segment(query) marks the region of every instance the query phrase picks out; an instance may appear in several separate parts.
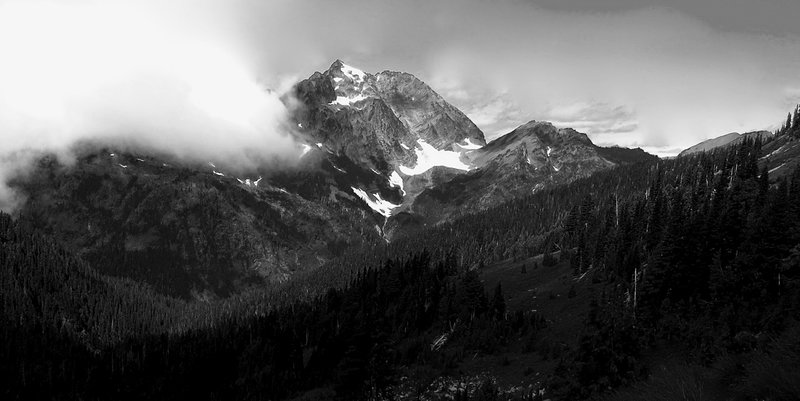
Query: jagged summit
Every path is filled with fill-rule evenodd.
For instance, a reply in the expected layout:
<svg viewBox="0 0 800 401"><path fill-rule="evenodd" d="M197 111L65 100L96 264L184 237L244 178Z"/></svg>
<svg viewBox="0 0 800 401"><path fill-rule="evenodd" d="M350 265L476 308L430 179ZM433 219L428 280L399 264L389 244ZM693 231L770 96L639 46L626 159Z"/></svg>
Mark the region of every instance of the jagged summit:
<svg viewBox="0 0 800 401"><path fill-rule="evenodd" d="M325 74L328 75L337 98L331 103L332 105L349 106L366 99L376 97L376 92L374 86L374 76L354 67L348 65L337 59Z"/></svg>
<svg viewBox="0 0 800 401"><path fill-rule="evenodd" d="M364 79L368 74L362 70L352 66L345 63L340 59L336 59L331 65L327 71L333 73L340 72L344 74L350 78L355 80L360 79Z"/></svg>
<svg viewBox="0 0 800 401"><path fill-rule="evenodd" d="M329 71L334 70L338 70L342 68L345 64L342 60L337 58L331 65L329 68Z"/></svg>
<svg viewBox="0 0 800 401"><path fill-rule="evenodd" d="M401 166L413 166L417 163L415 149L422 149L424 143L438 150L461 150L465 147L483 146L486 142L480 129L459 110L447 102L426 84L411 74L387 71L373 75L336 59L325 72L315 74L294 86L295 97L303 102L304 106L294 115L297 122L311 138L311 143L321 143L336 154L344 153L350 158L363 161L376 170L389 173Z"/></svg>

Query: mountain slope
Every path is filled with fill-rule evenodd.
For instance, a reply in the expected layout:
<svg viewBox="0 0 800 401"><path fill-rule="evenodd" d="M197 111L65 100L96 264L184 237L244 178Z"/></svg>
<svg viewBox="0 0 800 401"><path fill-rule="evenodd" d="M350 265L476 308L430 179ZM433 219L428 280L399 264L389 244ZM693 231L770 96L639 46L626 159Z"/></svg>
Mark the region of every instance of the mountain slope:
<svg viewBox="0 0 800 401"><path fill-rule="evenodd" d="M387 71L372 75L336 60L327 71L315 74L295 86L292 98L298 100L294 107L297 124L311 151L327 153L327 158L339 158L371 170L384 181L356 182L351 188L339 188L345 192L352 190L379 214L390 219L389 229L383 231L388 238L402 232L405 224L429 224L450 218L454 211L466 212L488 207L542 188L546 185L564 182L614 165L656 159L642 151L617 148L604 149L593 145L586 135L570 129L558 130L548 123L531 122L487 145L482 133L468 118L412 74Z"/></svg>
<svg viewBox="0 0 800 401"><path fill-rule="evenodd" d="M794 172L797 166L800 165L800 141L797 137L789 135L781 135L776 137L772 140L764 144L762 154L764 155L760 160L761 167L767 169L770 177L781 177L786 176Z"/></svg>
<svg viewBox="0 0 800 401"><path fill-rule="evenodd" d="M449 386L428 386L434 376L456 384L475 380L464 375L479 373L526 400L543 387L551 399L585 399L642 378L663 343L704 350L708 341L714 346L702 356L737 355L765 359L761 351L780 353L753 333L781 334L784 322L791 323L798 294L796 249L798 220L792 211L800 192L797 178L778 185L759 185L755 167L760 151L750 142L741 147L652 165L619 167L461 219L458 226L437 227L391 250L400 256L395 260L381 247L371 248L385 263L355 258L348 260L356 276L340 272L342 287L304 303L290 297L277 310L244 315L233 304L221 303L225 320L194 331L154 336L131 335L128 340L90 354L59 321L46 323L47 337L39 327L24 329L14 314L0 332L13 348L5 348L0 369L12 378L12 393L44 391L107 398L123 393L160 398L185 397L187 382L195 399L209 393L224 398L292 397L366 399L385 390L401 399L443 396ZM737 364L733 371L756 384L746 390L763 395L775 387L751 370L758 364ZM765 366L770 375L793 378L795 356ZM638 307L627 300L644 261L648 269L639 280ZM40 287L68 293L70 285L46 278ZM23 280L14 283L13 303L29 296ZM17 238L8 238L0 217L2 239L16 247ZM43 369L19 369L21 359ZM496 285L490 298L480 280ZM729 232L746 246L731 243ZM683 204L694 195L698 205ZM431 254L413 255L425 247ZM737 388L720 379L730 392ZM158 322L161 311L149 318Z"/></svg>
<svg viewBox="0 0 800 401"><path fill-rule="evenodd" d="M51 160L42 161L38 169L16 185L29 198L19 213L25 221L52 234L102 272L137 279L151 284L164 293L186 297L225 296L253 285L285 280L295 271L313 268L340 251L343 245L378 235L354 197L330 204L306 198L269 183L264 179L235 177L221 167L184 165L150 157L93 150L80 156L73 167L64 167Z"/></svg>
<svg viewBox="0 0 800 401"><path fill-rule="evenodd" d="M298 146L303 150L295 165L263 167L245 171L233 169L222 159L197 166L158 156L113 150L113 144L96 144L77 150L78 158L73 166L62 166L50 159L43 160L34 173L13 183L28 199L19 216L64 242L99 271L146 282L164 293L189 298L225 296L286 279L298 272L312 270L340 254L345 248L364 242L387 241L423 226L500 204L552 184L563 183L615 165L654 159L639 150L597 148L585 134L534 121L487 145L481 132L467 117L412 74L387 71L371 75L336 60L330 68L298 83L284 99L295 121Z"/></svg>
<svg viewBox="0 0 800 401"><path fill-rule="evenodd" d="M531 121L481 148L470 151L466 154L472 170L423 191L408 208L408 212L423 216L426 221L433 223L493 206L508 200L526 195L550 185L568 182L617 165L659 160L639 149L603 148L594 145L586 135L571 129L559 129L546 122Z"/></svg>
<svg viewBox="0 0 800 401"><path fill-rule="evenodd" d="M773 136L772 132L766 131L754 131L742 134L736 132L709 139L692 146L680 152L679 157L706 151L721 147L734 145L740 143L746 139L754 139L758 137L765 140Z"/></svg>
<svg viewBox="0 0 800 401"><path fill-rule="evenodd" d="M326 72L318 72L297 84L285 99L290 106L299 131L298 136L310 153L316 153L336 164L350 164L375 175L336 189L359 196L377 214L387 217L403 204L408 204L419 192L442 179L431 177L433 168L442 167L453 169L447 177L470 169L465 163L464 152L486 144L482 132L460 111L450 104L423 82L410 74L388 71L375 74L367 73L336 60ZM339 168L338 173L352 175L349 169Z"/></svg>

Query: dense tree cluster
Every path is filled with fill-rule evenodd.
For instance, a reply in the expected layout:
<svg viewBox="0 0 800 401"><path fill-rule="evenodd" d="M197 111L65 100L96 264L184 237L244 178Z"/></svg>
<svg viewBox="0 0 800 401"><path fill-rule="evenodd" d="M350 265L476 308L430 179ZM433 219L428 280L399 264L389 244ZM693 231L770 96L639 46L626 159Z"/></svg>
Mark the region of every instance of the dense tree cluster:
<svg viewBox="0 0 800 401"><path fill-rule="evenodd" d="M794 137L800 137L800 105L798 105L793 112L788 113L786 121L782 125L775 133L776 136L788 135Z"/></svg>
<svg viewBox="0 0 800 401"><path fill-rule="evenodd" d="M800 252L800 171L771 185L767 169L758 170L761 142L746 141L736 147L660 165L647 193L625 201L610 197L603 199L587 199L572 211L564 227L563 242L572 252L571 261L576 275L588 275L605 288L594 304L583 340L573 359L565 361L559 373L559 384L568 398L584 397L625 383L641 375L642 366L635 363L641 349L659 344L680 344L688 348L699 363L709 363L723 353L740 351L756 345L756 339L783 331L797 315L800 304L800 269L797 256Z"/></svg>
<svg viewBox="0 0 800 401"><path fill-rule="evenodd" d="M3 345L0 371L7 385L3 386L4 398L37 398L124 399L129 398L282 399L320 388L333 398L358 399L387 397L401 370L408 366L427 366L434 377L455 367L468 351L493 352L505 346L509 340L533 336L544 323L536 314L507 314L500 286L489 297L475 271L460 269L453 257L434 264L424 252L399 261L388 260L383 267L362 269L344 289L333 289L309 302L292 302L254 316L221 312L235 304L221 302L214 311L194 309L141 287L103 278L52 242L15 224L6 214L0 220L2 239L2 303L0 337ZM214 319L210 324L188 323L182 319L197 318L201 320Z"/></svg>

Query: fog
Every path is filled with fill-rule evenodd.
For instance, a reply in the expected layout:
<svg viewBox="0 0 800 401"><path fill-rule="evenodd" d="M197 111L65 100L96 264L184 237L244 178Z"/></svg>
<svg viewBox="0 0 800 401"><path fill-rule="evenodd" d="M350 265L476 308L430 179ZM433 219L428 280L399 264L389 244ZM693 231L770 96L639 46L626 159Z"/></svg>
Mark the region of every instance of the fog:
<svg viewBox="0 0 800 401"><path fill-rule="evenodd" d="M151 151L188 161L209 161L240 168L253 167L279 156L296 152L284 122L286 111L278 96L257 79L258 73L228 27L232 15L224 8L207 9L197 12L188 7L173 10L151 3L130 5L119 2L49 2L25 1L0 4L0 140L0 208L10 209L21 199L7 188L7 181L25 170L35 158L45 153L55 153L65 163L70 163L72 146L79 142L93 141L131 150Z"/></svg>

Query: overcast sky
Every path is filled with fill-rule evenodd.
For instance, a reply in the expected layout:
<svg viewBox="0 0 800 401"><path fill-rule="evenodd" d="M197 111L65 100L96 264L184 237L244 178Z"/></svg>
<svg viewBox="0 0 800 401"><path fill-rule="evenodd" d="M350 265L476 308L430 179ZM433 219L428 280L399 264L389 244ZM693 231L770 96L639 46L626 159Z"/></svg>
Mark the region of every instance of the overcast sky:
<svg viewBox="0 0 800 401"><path fill-rule="evenodd" d="M1 49L7 58L0 66L0 106L12 106L28 114L22 120L1 109L0 136L34 126L20 146L41 142L122 127L159 146L181 147L184 153L204 151L185 142L213 142L212 154L233 135L246 148L261 140L258 129L277 129L280 110L274 97L253 95L253 84L281 90L317 70L324 70L337 58L369 72L393 70L412 72L465 112L482 128L490 139L534 118L587 132L596 143L639 147L666 156L704 139L732 132L775 128L800 98L800 0L517 0L513 1L451 0L158 0L0 0ZM196 110L186 111L186 101L226 121L257 118L260 123L255 131L209 121ZM290 146L267 134L280 144L278 152Z"/></svg>
<svg viewBox="0 0 800 401"><path fill-rule="evenodd" d="M800 2L793 0L656 0L402 1L299 1L271 2L248 14L248 26L252 26L264 70L279 76L304 75L310 69L323 69L336 56L371 72L389 69L413 72L470 115L490 138L531 119L547 120L587 132L597 143L644 147L659 154L670 154L704 139L730 132L774 128L800 98Z"/></svg>

